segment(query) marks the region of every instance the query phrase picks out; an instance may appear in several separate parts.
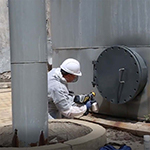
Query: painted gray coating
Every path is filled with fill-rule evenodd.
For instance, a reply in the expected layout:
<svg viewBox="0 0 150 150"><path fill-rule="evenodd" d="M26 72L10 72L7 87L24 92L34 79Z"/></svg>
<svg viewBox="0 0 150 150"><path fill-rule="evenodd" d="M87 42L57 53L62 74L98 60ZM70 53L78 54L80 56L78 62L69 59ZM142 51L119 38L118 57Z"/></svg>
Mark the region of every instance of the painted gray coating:
<svg viewBox="0 0 150 150"><path fill-rule="evenodd" d="M12 105L13 125L13 129L18 129L18 134L19 142L20 146L29 146L30 143L35 143L39 141L40 133L42 129L46 139L48 135L48 124L47 101L47 64L46 57L47 59L46 52L47 48L46 47L46 32L45 9L45 0L21 0L23 1L17 0L9 0L9 9L10 31L10 37L11 59L12 86Z"/></svg>
<svg viewBox="0 0 150 150"><path fill-rule="evenodd" d="M98 102L100 109L99 108L99 113L113 116L118 117L123 117L132 118L134 119L138 117L142 118L145 114L149 114L150 112L150 108L149 101L150 97L149 78L144 89L140 95L134 99L124 104L114 104L109 102L102 97L97 88L92 86L93 76L93 67L92 62L93 60L97 60L98 57L101 53L103 51L107 48L106 47L102 47L98 49L84 49L79 51L77 50L69 50L71 51L64 50L54 51L53 58L53 67L56 67L60 65L62 61L69 57L75 58L81 62L81 70L83 75L82 75L76 83L69 83L69 89L75 92L75 94L83 94L91 92L89 91L93 91L97 94L95 98ZM146 62L147 63L148 71L150 70L150 58L149 60L150 55L149 50L150 52L150 48L142 48L142 52L140 47L136 48L128 47L132 50L134 50L139 53Z"/></svg>
<svg viewBox="0 0 150 150"><path fill-rule="evenodd" d="M51 4L51 23L52 43L52 47L54 51L53 56L53 67L59 66L67 57L72 57L80 61L83 75L77 83L69 84L69 87L77 93L88 93L94 90L96 93L96 98L99 104L100 108L99 113L115 116L121 117L134 118L142 118L146 115L150 113L150 103L149 105L150 93L149 73L150 69L150 49L149 45L150 37L150 21L149 17L150 11L150 0L83 0L50 0ZM96 61L100 53L110 46L114 46L115 45L121 45L126 46L139 53L142 58L146 62L148 70L148 80L144 89L135 99L124 104L112 104L104 99L102 97L96 87L92 87L93 75L93 68L92 61Z"/></svg>
<svg viewBox="0 0 150 150"><path fill-rule="evenodd" d="M106 46L119 45L149 45L150 37L150 21L149 17L150 11L149 6L150 8L150 1L148 0L88 0L51 0L51 23L53 48L64 47L78 47L101 46Z"/></svg>
<svg viewBox="0 0 150 150"><path fill-rule="evenodd" d="M122 104L134 99L144 88L147 82L147 67L145 63L140 55L134 51L126 47L120 46L114 46L106 49L100 54L97 60L98 61L94 61L93 78L93 85L96 86L103 97L104 98L112 103L121 104Z"/></svg>
<svg viewBox="0 0 150 150"><path fill-rule="evenodd" d="M45 14L45 1L43 0L42 1L38 0L24 0L20 1L16 0L10 0L9 3L10 7L9 8L10 12L9 13L11 26L10 27L11 32L10 37L12 40L10 41L11 49L13 49L13 53L11 53L11 63L38 62L46 62L47 60L47 44L46 29L45 30L46 22L46 16L42 14Z"/></svg>

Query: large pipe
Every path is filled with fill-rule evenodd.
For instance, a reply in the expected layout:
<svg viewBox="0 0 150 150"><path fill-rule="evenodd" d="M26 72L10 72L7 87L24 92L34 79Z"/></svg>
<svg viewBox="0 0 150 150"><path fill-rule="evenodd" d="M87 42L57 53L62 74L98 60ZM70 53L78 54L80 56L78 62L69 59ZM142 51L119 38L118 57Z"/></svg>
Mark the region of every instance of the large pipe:
<svg viewBox="0 0 150 150"><path fill-rule="evenodd" d="M32 143L37 143L39 139L42 130L46 139L48 135L48 124L47 101L47 48L46 25L45 4L45 0L9 0L9 12L10 34L11 60L12 87L12 106L13 126L13 130L18 129L18 134L19 142L20 146L28 146Z"/></svg>

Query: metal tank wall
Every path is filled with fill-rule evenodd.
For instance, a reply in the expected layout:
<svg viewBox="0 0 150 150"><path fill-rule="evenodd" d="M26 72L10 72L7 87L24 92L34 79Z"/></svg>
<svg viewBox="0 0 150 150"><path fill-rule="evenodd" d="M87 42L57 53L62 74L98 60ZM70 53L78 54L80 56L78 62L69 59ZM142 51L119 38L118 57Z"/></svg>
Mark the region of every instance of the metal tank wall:
<svg viewBox="0 0 150 150"><path fill-rule="evenodd" d="M96 91L96 98L99 104L100 108L99 113L115 116L121 117L134 118L143 118L143 116L150 113L150 88L149 77L146 85L144 89L140 95L133 100L128 102L124 104L114 104L104 100L98 91L97 88L92 86L93 76L93 68L92 61L97 60L98 57L103 50L110 46L119 45L124 45L131 49L139 53L145 61L149 72L150 68L150 20L149 16L150 12L150 0L83 0L50 0L51 9L51 25L52 47L54 51L53 56L53 67L56 67L60 65L62 61L69 57L79 60L81 64L81 68L83 75L77 83L69 84L69 87L77 93L88 93L91 91Z"/></svg>

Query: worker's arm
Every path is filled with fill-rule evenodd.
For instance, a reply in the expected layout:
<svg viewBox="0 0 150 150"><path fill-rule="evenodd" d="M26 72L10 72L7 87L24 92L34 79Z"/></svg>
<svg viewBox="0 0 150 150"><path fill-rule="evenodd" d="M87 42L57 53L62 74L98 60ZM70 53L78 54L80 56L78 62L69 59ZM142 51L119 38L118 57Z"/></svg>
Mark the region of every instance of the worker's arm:
<svg viewBox="0 0 150 150"><path fill-rule="evenodd" d="M69 118L73 118L77 116L82 116L84 113L85 115L85 113L87 110L87 106L85 105L81 105L83 106L71 106L68 110L60 112L66 117Z"/></svg>
<svg viewBox="0 0 150 150"><path fill-rule="evenodd" d="M74 96L69 95L69 93L65 88L65 91L62 87L62 89L56 90L52 93L54 94L53 97L54 97L53 101L58 109L64 116L68 118L72 118L76 116L82 116L87 110L87 106L83 104L81 106L81 104L79 105L78 103L78 105L74 103Z"/></svg>

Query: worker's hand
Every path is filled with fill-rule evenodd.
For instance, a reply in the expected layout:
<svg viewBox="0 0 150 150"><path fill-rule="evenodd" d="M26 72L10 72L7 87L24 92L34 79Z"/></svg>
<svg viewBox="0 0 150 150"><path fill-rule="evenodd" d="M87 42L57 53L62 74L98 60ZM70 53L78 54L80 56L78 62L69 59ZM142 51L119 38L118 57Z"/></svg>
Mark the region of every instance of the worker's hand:
<svg viewBox="0 0 150 150"><path fill-rule="evenodd" d="M95 103L96 101L97 100L93 99L91 100L91 104Z"/></svg>
<svg viewBox="0 0 150 150"><path fill-rule="evenodd" d="M91 101L87 101L85 105L86 105L87 109L85 113L84 114L84 115L88 115L89 111L92 106L92 105Z"/></svg>
<svg viewBox="0 0 150 150"><path fill-rule="evenodd" d="M91 101L89 101L85 104L88 110L92 107L92 105Z"/></svg>

